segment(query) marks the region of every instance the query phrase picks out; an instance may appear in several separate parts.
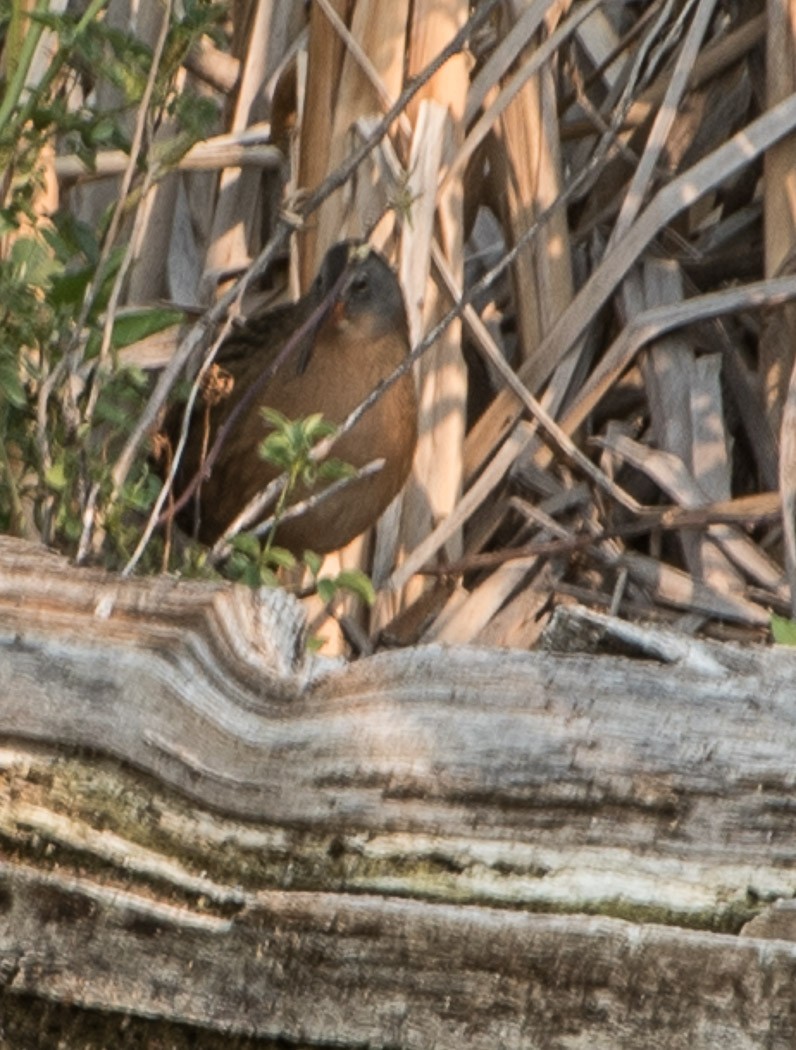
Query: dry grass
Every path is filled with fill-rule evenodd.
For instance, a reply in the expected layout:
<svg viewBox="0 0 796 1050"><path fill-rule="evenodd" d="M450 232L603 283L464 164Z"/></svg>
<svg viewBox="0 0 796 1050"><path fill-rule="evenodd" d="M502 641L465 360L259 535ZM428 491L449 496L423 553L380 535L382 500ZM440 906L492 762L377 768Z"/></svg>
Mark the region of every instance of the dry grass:
<svg viewBox="0 0 796 1050"><path fill-rule="evenodd" d="M307 287L326 248L342 236L367 236L394 261L404 286L415 345L442 319L446 323L415 364L421 403L421 436L413 478L371 540L360 540L339 558L372 570L379 595L366 645L434 640L532 646L557 602L578 600L626 617L659 620L742 640L767 639L770 612L791 614L796 593L796 393L791 392L796 316L794 263L794 26L769 21L761 5L706 0L604 3L507 0L476 6L477 28L419 90L407 90L472 15L464 1L375 3L370 0L313 0L307 18L303 2L237 4L229 55L215 55L209 43L183 73L224 103L226 125L146 194L133 225L136 247L126 295L131 302L164 298L225 311L241 290L220 298L233 278L288 250L287 296ZM59 156L53 170L86 215L102 207L122 161L109 153L91 180L77 174L74 158ZM150 416L127 451L140 447Z"/></svg>

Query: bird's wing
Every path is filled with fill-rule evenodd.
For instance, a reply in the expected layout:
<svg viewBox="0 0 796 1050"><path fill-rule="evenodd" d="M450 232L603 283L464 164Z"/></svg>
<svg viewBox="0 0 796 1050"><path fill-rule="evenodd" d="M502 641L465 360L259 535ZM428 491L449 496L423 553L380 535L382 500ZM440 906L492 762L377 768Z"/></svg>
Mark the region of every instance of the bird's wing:
<svg viewBox="0 0 796 1050"><path fill-rule="evenodd" d="M236 376L252 381L269 366L290 338L309 318L316 304L308 295L301 300L254 314L234 326L232 331L220 348L215 361ZM311 353L315 334L314 330L303 337L283 366L300 375L305 369Z"/></svg>

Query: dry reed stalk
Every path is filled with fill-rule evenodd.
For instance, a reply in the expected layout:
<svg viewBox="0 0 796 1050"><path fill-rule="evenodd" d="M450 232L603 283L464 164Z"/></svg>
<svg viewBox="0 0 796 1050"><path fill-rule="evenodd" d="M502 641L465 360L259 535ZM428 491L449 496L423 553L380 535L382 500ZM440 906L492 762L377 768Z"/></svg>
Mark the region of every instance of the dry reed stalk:
<svg viewBox="0 0 796 1050"><path fill-rule="evenodd" d="M404 51L408 5L406 1L389 5L379 4L374 0L357 0L352 13L350 34L367 59L378 80L378 88L371 80L356 54L347 48L343 56L332 127L329 157L329 171L338 166L351 151L353 130L358 119L382 114L387 107L384 100L394 101L400 93L403 79ZM316 264L330 246L342 236L365 236L388 205L388 195L381 181L375 160L358 170L348 187L325 202L317 215ZM313 104L309 96L306 104ZM308 140L308 149L314 148Z"/></svg>
<svg viewBox="0 0 796 1050"><path fill-rule="evenodd" d="M525 84L500 118L499 157L492 153L496 171L500 171L502 184L497 190L498 199L504 202L503 225L508 234L510 244L516 243L528 227L549 209L553 209L534 241L523 246L512 267L521 359L531 359L543 337L570 303L573 293L566 208L555 205L562 191L561 155L558 129L556 88L552 71L548 63ZM545 21L549 33L554 30L563 5L554 4ZM515 18L518 5L510 5Z"/></svg>
<svg viewBox="0 0 796 1050"><path fill-rule="evenodd" d="M426 306L431 278L430 265L438 210L437 190L450 121L447 109L430 99L424 99L415 110L405 191L411 202L410 221L404 222L401 227L399 272L405 295L411 343L416 346L426 329ZM421 427L421 449L416 456L415 466L406 487L377 529L374 557L374 581L379 588L401 557L404 550L414 548L429 531L429 505L422 467L425 459L433 450ZM402 611L422 591L422 580L414 584L414 593L381 590L371 617L371 630L375 633ZM425 391L426 403L421 402L421 410L430 421L434 405L434 374L421 373L418 378L421 391Z"/></svg>
<svg viewBox="0 0 796 1050"><path fill-rule="evenodd" d="M315 182L301 184L311 190L349 156L358 129L371 118L381 115L401 93L404 73L404 44L409 7L408 3L381 5L369 0L360 0L346 13L339 6L323 0L313 8L310 37L310 59L300 151L300 172L311 172ZM340 238L366 236L389 204L393 186L382 177L378 156L368 159L345 187L327 199L302 235L301 270L303 282L312 278L325 251ZM370 546L368 537L355 540L347 549L327 558L325 570L333 573L340 568L370 568ZM325 165L322 169L316 159L314 108L324 111L329 102L318 95L330 91L333 105L329 127L321 131ZM336 67L316 69L313 65L323 53L323 61L336 61ZM394 534L398 526L393 513L388 519L388 531ZM335 37L336 43L315 40L318 35ZM344 607L351 612L351 602L338 603L338 616ZM322 610L316 610L316 623L321 627ZM325 623L324 632L333 631L333 624Z"/></svg>
<svg viewBox="0 0 796 1050"><path fill-rule="evenodd" d="M176 163L177 171L215 171L229 167L252 167L266 170L279 168L285 159L279 150L267 143L267 137L240 133L218 135L195 145ZM89 169L80 157L70 154L60 154L54 158L54 174L62 185L77 182L85 183L120 175L125 171L129 158L123 150L104 150L97 154L93 168Z"/></svg>
<svg viewBox="0 0 796 1050"><path fill-rule="evenodd" d="M754 627L766 626L770 619L766 609L751 601L720 592L676 568L646 556L634 553L626 553L618 559L618 563L627 568L629 575L639 585L645 588L655 601L672 607Z"/></svg>
<svg viewBox="0 0 796 1050"><path fill-rule="evenodd" d="M785 302L796 297L796 277L771 280L700 297L674 305L647 310L635 317L610 347L563 415L559 425L565 434L573 434L625 371L641 348L662 335L688 324L734 311ZM410 576L432 560L445 539L449 529L460 527L490 495L502 481L517 459L532 454L540 469L547 469L553 457L549 449L538 442L533 425L519 423L476 480L470 485L451 517L440 525L406 560L393 575L390 584L399 589Z"/></svg>
<svg viewBox="0 0 796 1050"><path fill-rule="evenodd" d="M765 192L765 271L767 276L774 276L793 249L796 238L796 188L793 184L792 173L796 164L796 136L787 136L767 151L764 162ZM766 6L767 24L766 47L766 103L771 108L796 91L796 2L792 0L768 0Z"/></svg>
<svg viewBox="0 0 796 1050"><path fill-rule="evenodd" d="M764 162L764 205L765 273L769 276L789 271L793 265L793 254L796 247L796 187L793 183L793 172L796 165L796 134L785 138L767 152ZM773 105L796 91L796 4L791 0L770 0L767 4L768 32L766 38L766 92L768 105ZM775 433L779 432L789 379L793 367L796 342L796 312L791 308L783 311L777 322L764 329L760 344L761 372L770 422Z"/></svg>
<svg viewBox="0 0 796 1050"><path fill-rule="evenodd" d="M445 178L452 177L464 169L505 111L525 85L557 52L578 27L597 7L601 0L588 0L532 51L503 87L497 90L498 82L524 45L541 25L549 5L548 0L533 0L475 77L465 110L464 119L467 124L474 121ZM482 105L487 106L481 116L475 119Z"/></svg>
<svg viewBox="0 0 796 1050"><path fill-rule="evenodd" d="M310 29L306 70L306 86L304 92L299 138L297 184L302 191L311 190L319 186L332 166L330 161L337 92L345 51L344 42L338 34L329 30L328 19L319 5L313 4L310 13ZM299 281L301 289L306 289L314 278L316 261L320 254L316 247L317 222L313 221L299 233ZM332 0L333 9L345 21L351 5L347 0Z"/></svg>
<svg viewBox="0 0 796 1050"><path fill-rule="evenodd" d="M782 415L782 422L780 434L779 487L782 510L782 522L784 541L784 556L790 594L790 614L792 619L796 620L796 366L791 374Z"/></svg>
<svg viewBox="0 0 796 1050"><path fill-rule="evenodd" d="M602 9L598 8L587 17L578 30L578 39L591 63L597 70L606 87L610 90L617 88L622 77L626 59L622 54L619 37L613 23Z"/></svg>
<svg viewBox="0 0 796 1050"><path fill-rule="evenodd" d="M642 367L650 410L653 437L658 448L677 457L687 470L696 470L697 462L704 462L705 449L700 446L697 435L704 432L708 416L716 422L716 430L721 431L721 403L696 405L696 388L699 366L696 354L685 334L673 334L660 339L642 355ZM679 535L689 570L698 578L710 583L719 589L738 590L741 582L727 561L705 537L687 531ZM683 280L678 267L673 262L651 259L644 265L644 279L641 291L644 308L680 302L683 297ZM730 493L721 492L714 495L716 500ZM713 395L720 398L720 392L714 387ZM704 498L706 503L711 495L706 491ZM723 458L726 463L726 447Z"/></svg>
<svg viewBox="0 0 796 1050"><path fill-rule="evenodd" d="M135 301L149 300L154 296L168 296L166 264L171 226L167 219L173 212L174 188L168 181L151 190L138 204L138 216L131 214L125 217L122 240L129 239L133 225L137 223L141 230L141 245L130 276L129 296ZM114 179L74 188L70 197L70 206L77 216L94 228L101 228L104 214L118 203L120 182ZM106 13L107 22L133 32L146 44L154 48L164 18L164 8L158 5L144 5L131 13L121 0L111 0ZM94 103L98 110L121 111L120 120L133 140L135 114L125 114L124 100L120 91L109 79L101 77L94 87Z"/></svg>
<svg viewBox="0 0 796 1050"><path fill-rule="evenodd" d="M395 99L399 95L403 79L403 61L408 3L378 5L369 0L358 0L353 6L335 2L314 5L311 13L307 87L302 121L298 184L303 191L315 189L351 152L353 129L360 118L383 113L384 98ZM301 234L300 268L302 287L308 286L326 249L343 236L360 236L367 232L384 208L386 197L378 192L378 173L364 168L357 174L354 187L346 187L329 198ZM379 80L382 90L377 90L358 58L346 45L346 36L333 24L325 9L332 8L366 57Z"/></svg>
<svg viewBox="0 0 796 1050"><path fill-rule="evenodd" d="M694 379L689 395L689 405L692 423L692 449L691 464L697 485L709 501L718 502L729 498L731 494L731 464L729 458L730 438L726 427L721 378L722 363L720 354L704 354L695 361ZM715 546L703 551L702 578L718 588L725 587L732 590L739 578L726 558L719 557Z"/></svg>
<svg viewBox="0 0 796 1050"><path fill-rule="evenodd" d="M402 238L402 269L409 284L412 314L419 299L422 305L423 328L430 328L448 309L444 295L429 278L430 234L435 223L443 256L452 273L461 282L463 275L463 191L460 177L443 183L444 170L449 166L462 137L461 122L470 79L467 58L460 54L445 64L426 85L407 110L415 130L410 175L420 195L419 209L422 214L416 233L411 225L405 226ZM412 479L403 500L397 546L414 550L440 519L450 515L460 496L467 387L467 374L461 351L460 324L455 322L421 361L417 372L420 408L418 445ZM461 0L425 1L414 4L407 51L407 72L410 77L424 68L468 19L468 5ZM399 606L417 598L425 585L418 579L398 602ZM446 549L451 557L461 551L461 537L455 531L448 537Z"/></svg>
<svg viewBox="0 0 796 1050"><path fill-rule="evenodd" d="M46 224L50 216L54 214L60 204L60 188L57 177L55 151L54 144L49 143L44 146L39 155L41 170L38 180L34 185L30 212ZM58 39L55 32L44 28L35 46L26 79L26 86L31 87L38 83L50 65L58 47ZM34 223L23 213L18 229L5 229L0 242L0 254L7 259L9 247L19 238L29 235L34 229ZM5 47L2 54L2 73L5 79L9 74L8 65L11 58L9 54L9 41L5 41ZM24 35L31 30L30 21L24 18L20 23L20 33ZM0 179L0 187L9 174L5 171ZM24 9L32 10L31 5L22 5Z"/></svg>
<svg viewBox="0 0 796 1050"><path fill-rule="evenodd" d="M540 345L538 355L519 369L520 376L532 390L537 389L584 333L637 259L664 226L711 188L747 166L796 127L796 94L768 110L713 152L663 187L642 212L626 233L603 259ZM482 461L491 450L481 439L482 432L504 434L518 415L513 395L503 391L468 436L468 443L476 448ZM478 468L478 460L471 460L468 465L470 471Z"/></svg>
<svg viewBox="0 0 796 1050"><path fill-rule="evenodd" d="M596 439L601 447L608 448L638 469L643 471L671 498L679 505L691 509L708 506L704 489L678 456L664 451L649 448L621 435ZM707 542L718 544L728 557L759 585L784 598L782 570L740 530L726 523L707 524L702 538ZM731 581L722 576L708 581L707 574L691 573L699 579L704 575L708 584L718 590L738 594L742 589L740 576Z"/></svg>
<svg viewBox="0 0 796 1050"><path fill-rule="evenodd" d="M631 363L639 349L667 333L697 322L741 310L765 307L778 307L796 297L796 275L753 283L687 299L675 304L652 308L635 315L626 327L608 349L585 383L569 404L559 423L566 434L572 434L584 421ZM542 463L547 457L541 456Z"/></svg>
<svg viewBox="0 0 796 1050"><path fill-rule="evenodd" d="M637 167L632 177L609 242L609 247L626 232L638 214L647 196L660 155L669 136L695 63L699 49L715 7L716 0L700 0L697 10L669 82L659 111L653 123Z"/></svg>
<svg viewBox="0 0 796 1050"><path fill-rule="evenodd" d="M796 595L796 437L796 373L791 374L795 306L781 307L796 295L792 259L794 218L788 176L796 118L791 66L796 0L768 4L767 14L752 17L709 0L612 5L533 1L504 4L502 18L471 43L479 65L461 53L440 69L394 124L389 138L306 223L298 237L298 289L308 285L327 246L342 236L366 233L389 202L402 202L371 235L398 262L415 343L470 283L464 276L464 194L471 210L492 209L503 251L521 242L512 266L521 362L515 375L505 361L498 322L508 319L504 284L493 284L489 327L471 304L461 313L466 336L488 362L491 381L506 384L465 439L465 375L458 322L420 362L422 435L415 477L378 532L374 561L354 555L383 585L373 623L377 629L401 611L394 636L526 645L538 638L553 591L608 603L633 615L683 609L685 629L704 617L731 620L756 632L788 598L775 535L747 534L741 523L763 526L782 505L792 591ZM303 4L254 0L233 9L234 55L212 89L224 93L237 81L236 107L228 119L234 150L210 153L203 143L140 209L138 225L149 231L129 293L135 301L178 289L182 299L196 298L202 255L212 283L246 265L278 218L276 194L259 188L260 173L280 160L270 147L248 144L274 90L299 103L291 190L314 191L369 133L377 119L466 19L465 0L378 5L371 0L314 0L307 46L300 36ZM115 192L114 180L83 181L72 157L57 161L61 179L71 181L76 213L92 221ZM777 427L785 405L778 493L754 491L776 485L776 448L757 399L754 355L758 340L771 420ZM748 57L768 25L767 109L752 121L756 66ZM760 228L760 207L749 188L763 155L767 261L763 283L762 254L743 239ZM464 581L431 588L413 574L460 555ZM214 176L183 174L199 165L225 166L217 201L206 196ZM125 353L124 361L164 355L165 334ZM614 459L635 466L634 489L606 475ZM523 555L504 548L522 542L532 518L542 531ZM539 510L515 495L535 481L544 489ZM538 422L521 421L522 406L560 436L544 445ZM685 557L659 536L673 528L684 538ZM742 463L736 413L754 462ZM646 385L621 382L639 360ZM120 170L113 156L99 157L102 175ZM648 507L664 491L680 508ZM584 439L596 428L599 466ZM633 535L646 545L644 555L624 544ZM580 502L562 508L554 500L578 493ZM739 321L704 322L741 310ZM185 65L209 77L194 55ZM759 306L772 305L761 331ZM288 141L279 113L280 146ZM304 211L298 195L286 203Z"/></svg>
<svg viewBox="0 0 796 1050"><path fill-rule="evenodd" d="M210 302L228 275L244 270L261 246L262 214L262 185L259 173L229 165L221 173L218 180L210 230L204 258L200 301ZM278 61L295 18L296 3L277 5L270 0L257 0L252 4L238 6L237 26L247 25L247 33L237 32L233 41L240 64L236 95L226 133L240 135L267 115L263 109L268 80Z"/></svg>
<svg viewBox="0 0 796 1050"><path fill-rule="evenodd" d="M505 616L502 624L497 620L499 612L507 603L517 610L521 609L523 618L532 615L535 619L546 599L541 590L540 572L550 583L563 573L563 566L552 566L536 555L525 558L518 558L499 567L472 590L466 599L460 599L453 609L427 632L426 639L461 645L487 636L495 644L508 644L508 637L516 631L516 626ZM551 516L584 503L585 488L581 486L568 489L558 485L555 492L537 506L527 508L529 516L543 527L538 540L542 542L549 537L567 539L572 534ZM530 637L529 632L542 629L539 623L536 628L525 626L524 631L525 637ZM513 603L508 600L522 587Z"/></svg>
<svg viewBox="0 0 796 1050"><path fill-rule="evenodd" d="M767 14L759 14L720 38L707 43L694 64L688 83L688 89L697 88L720 74L746 55L766 36ZM668 74L663 74L643 92L631 107L625 119L625 125L639 125L649 118L664 97L668 83Z"/></svg>

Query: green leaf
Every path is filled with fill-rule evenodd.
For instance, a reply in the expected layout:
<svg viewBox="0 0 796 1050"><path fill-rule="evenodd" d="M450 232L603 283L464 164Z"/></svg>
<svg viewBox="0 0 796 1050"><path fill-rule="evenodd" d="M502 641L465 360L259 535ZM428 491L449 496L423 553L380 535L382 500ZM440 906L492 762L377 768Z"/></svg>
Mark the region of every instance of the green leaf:
<svg viewBox="0 0 796 1050"><path fill-rule="evenodd" d="M346 591L355 595L371 606L375 601L375 590L371 581L367 575L360 570L344 570L334 577L325 577L317 580L317 591L319 596L324 603L330 602L339 591Z"/></svg>
<svg viewBox="0 0 796 1050"><path fill-rule="evenodd" d="M323 563L323 557L312 550L304 550L302 556L302 560L304 564L309 570L313 577L317 577Z"/></svg>
<svg viewBox="0 0 796 1050"><path fill-rule="evenodd" d="M772 614L770 621L770 625L774 642L781 645L796 646L796 621L787 618Z"/></svg>
<svg viewBox="0 0 796 1050"><path fill-rule="evenodd" d="M341 571L335 578L335 583L338 588L345 590L357 596L367 604L371 605L375 602L376 594L371 579L362 571L357 569Z"/></svg>
<svg viewBox="0 0 796 1050"><path fill-rule="evenodd" d="M245 576L252 570L252 564L250 560L247 556L234 551L228 559L225 566L225 574L230 580L241 582L246 582Z"/></svg>
<svg viewBox="0 0 796 1050"><path fill-rule="evenodd" d="M50 301L56 306L74 305L82 302L86 290L93 274L93 268L87 266L73 272L60 274L54 277L51 283Z"/></svg>
<svg viewBox="0 0 796 1050"><path fill-rule="evenodd" d="M282 470L286 470L291 467L293 460L292 450L283 432L272 432L259 444L258 453L260 457Z"/></svg>
<svg viewBox="0 0 796 1050"><path fill-rule="evenodd" d="M279 429L283 429L290 424L290 420L283 414L274 408L266 407L261 410L264 419L275 428Z"/></svg>
<svg viewBox="0 0 796 1050"><path fill-rule="evenodd" d="M82 533L82 523L79 517L74 514L68 513L63 507L57 518L58 522L58 528L68 540L77 541L80 537Z"/></svg>
<svg viewBox="0 0 796 1050"><path fill-rule="evenodd" d="M23 408L27 401L24 387L19 374L19 369L15 361L3 354L0 358L0 397L15 408Z"/></svg>
<svg viewBox="0 0 796 1050"><path fill-rule="evenodd" d="M248 558L258 560L261 552L259 539L251 533L247 532L243 532L236 535L231 541L231 545L234 550Z"/></svg>
<svg viewBox="0 0 796 1050"><path fill-rule="evenodd" d="M32 237L20 237L12 245L9 257L21 280L31 285L42 286L47 284L56 267L55 261L42 241Z"/></svg>
<svg viewBox="0 0 796 1050"><path fill-rule="evenodd" d="M327 604L333 600L336 592L336 587L332 578L325 578L317 581L317 593L323 603Z"/></svg>
<svg viewBox="0 0 796 1050"><path fill-rule="evenodd" d="M0 235L4 235L18 229L19 224L14 215L10 209L0 209Z"/></svg>
<svg viewBox="0 0 796 1050"><path fill-rule="evenodd" d="M146 472L143 476L133 483L125 485L122 491L122 499L126 506L141 513L148 511L152 506L162 486L161 479L154 474Z"/></svg>
<svg viewBox="0 0 796 1050"><path fill-rule="evenodd" d="M355 476L356 470L351 464L337 458L332 457L321 462L318 466L317 473L319 478L330 481Z"/></svg>
<svg viewBox="0 0 796 1050"><path fill-rule="evenodd" d="M310 461L306 462L299 462L291 465L294 471L295 479L311 491L315 488L318 478L318 465Z"/></svg>
<svg viewBox="0 0 796 1050"><path fill-rule="evenodd" d="M104 145L115 140L116 134L117 122L109 116L102 116L92 122L88 130L88 137L93 144Z"/></svg>
<svg viewBox="0 0 796 1050"><path fill-rule="evenodd" d="M305 437L304 425L302 420L296 420L290 422L285 429L284 433L288 440L297 457L301 455L308 447L308 443Z"/></svg>
<svg viewBox="0 0 796 1050"><path fill-rule="evenodd" d="M124 402L116 401L112 396L108 396L107 392L103 392L98 399L96 408L95 417L97 421L108 423L124 432L133 424L134 420L129 407Z"/></svg>
<svg viewBox="0 0 796 1050"><path fill-rule="evenodd" d="M279 568L294 568L296 564L296 560L293 554L287 549L277 546L271 546L267 551L264 560L265 564L270 564Z"/></svg>
<svg viewBox="0 0 796 1050"><path fill-rule="evenodd" d="M122 348L172 326L180 324L184 319L184 315L179 311L163 308L153 308L123 314L114 320L112 343L115 348Z"/></svg>
<svg viewBox="0 0 796 1050"><path fill-rule="evenodd" d="M95 265L99 261L100 249L95 229L87 223L81 221L68 212L60 211L53 216L54 229L45 228L43 234L55 252L57 257L62 264L74 263L76 258L81 257L86 261Z"/></svg>
<svg viewBox="0 0 796 1050"><path fill-rule="evenodd" d="M45 483L52 489L57 492L63 492L67 484L64 461L61 460L51 465L45 472Z"/></svg>
<svg viewBox="0 0 796 1050"><path fill-rule="evenodd" d="M173 111L182 131L177 140L182 144L182 152L186 152L193 143L207 137L218 119L219 111L217 104L213 100L182 91L174 98ZM173 153L168 158L158 157L163 162L175 163L181 158Z"/></svg>
<svg viewBox="0 0 796 1050"><path fill-rule="evenodd" d="M335 433L337 429L335 425L325 420L320 413L314 413L299 422L302 437L308 446L312 446L319 441Z"/></svg>
<svg viewBox="0 0 796 1050"><path fill-rule="evenodd" d="M252 588L256 588L264 583L263 576L259 566L248 564L245 568L240 577L240 582Z"/></svg>

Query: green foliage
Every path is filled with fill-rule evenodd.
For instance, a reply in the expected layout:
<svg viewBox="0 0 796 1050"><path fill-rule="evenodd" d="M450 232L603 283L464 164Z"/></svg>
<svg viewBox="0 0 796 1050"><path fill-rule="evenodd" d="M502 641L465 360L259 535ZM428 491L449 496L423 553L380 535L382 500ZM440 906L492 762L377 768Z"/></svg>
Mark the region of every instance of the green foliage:
<svg viewBox="0 0 796 1050"><path fill-rule="evenodd" d="M335 458L329 458L317 461L312 455L315 444L335 434L336 428L317 413L298 420L291 420L275 409L265 408L262 413L264 418L274 429L261 443L259 453L262 458L287 474L287 481L280 495L274 514L276 524L266 540L266 549L270 544L292 494L300 487L310 492L321 482L328 482L351 476L354 472L352 467Z"/></svg>
<svg viewBox="0 0 796 1050"><path fill-rule="evenodd" d="M205 138L217 119L217 107L205 96L187 91L178 75L186 55L204 33L219 37L228 6L201 0L184 0L171 24L157 70L149 47L130 33L109 25L103 14L108 0L87 0L81 12L52 13L46 0L36 0L32 11L14 0L0 10L5 79L0 97L0 230L5 246L0 261L0 531L35 535L73 555L90 553L111 568L126 564L139 544L142 527L158 496L161 483L150 467L146 446L121 479L114 477L120 451L146 408L151 386L148 376L125 362L121 349L180 321L181 314L161 308L117 309L128 247L113 231L130 227L119 220L139 204L143 175L156 178L168 171L195 142ZM96 169L99 150L130 151L132 130L147 89L153 89L129 199L114 201L96 223L89 226L67 210L44 216L38 203L45 185L43 151L57 143L58 153L75 155L89 171ZM272 431L262 444L261 454L289 476L275 513L278 521L292 495L352 475L353 469L335 458L316 463L311 449L335 430L317 414L296 422L268 411ZM294 555L273 543L273 533L264 541L247 533L235 537L223 574L253 586L277 584L278 573L298 567ZM326 603L343 590L372 602L373 586L363 573L345 571L334 577L320 577L322 558L307 551L300 560ZM190 577L219 578L206 550L196 544L178 542L169 553L169 564ZM161 570L168 549L163 535L149 539L141 569ZM45 31L54 35L54 52L36 83L32 72L36 46ZM155 144L155 132L167 120L171 131L166 141ZM114 99L101 110L94 101L99 97Z"/></svg>
<svg viewBox="0 0 796 1050"><path fill-rule="evenodd" d="M321 599L326 603L330 602L342 591L352 594L368 605L372 605L375 601L375 591L369 577L362 570L344 570L333 577L325 577L316 580L317 591Z"/></svg>
<svg viewBox="0 0 796 1050"><path fill-rule="evenodd" d="M773 639L776 644L791 646L796 646L796 621L773 614L770 620L770 625Z"/></svg>
<svg viewBox="0 0 796 1050"><path fill-rule="evenodd" d="M110 343L112 350L119 350L147 337L179 323L184 318L181 312L165 308L147 308L121 313L115 318ZM101 335L96 330L91 333L86 343L86 358L90 360L96 357L100 347ZM138 381L142 386L146 381L141 372L137 372Z"/></svg>
<svg viewBox="0 0 796 1050"><path fill-rule="evenodd" d="M217 110L207 99L178 88L177 75L186 53L206 31L215 33L226 12L206 0L186 0L170 25L163 56L155 71L151 49L130 33L110 26L103 15L108 0L88 0L81 13L51 13L47 0L39 0L30 11L14 0L0 14L6 80L0 93L0 231L6 242L0 265L0 530L37 535L73 555L87 534L102 537L101 556L110 567L127 558L137 542L143 518L156 498L160 483L148 467L146 447L118 485L111 476L121 445L138 421L149 394L148 379L118 358L119 349L175 323L181 315L161 308L121 311L107 318L127 247L120 241L110 242L111 217L116 209L132 210L141 193L135 181L129 200L115 202L95 229L65 211L43 217L37 201L44 185L43 148L57 142L59 153L73 153L91 170L100 149L130 150L130 128L150 77L154 88L138 167L162 173L211 128ZM45 29L54 35L55 51L37 81L32 72L36 47ZM176 146L156 156L150 145L159 124L167 117L176 127ZM115 89L113 108L98 109L94 101L100 83ZM149 567L159 567L157 541L150 552ZM99 354L104 340L109 353Z"/></svg>
<svg viewBox="0 0 796 1050"><path fill-rule="evenodd" d="M372 605L375 600L375 591L369 576L360 570L344 570L333 577L321 577L320 572L323 560L316 552L305 550L302 556L302 560L312 579L314 587L318 595L325 604L329 604L342 592L351 594L363 601L368 605Z"/></svg>
<svg viewBox="0 0 796 1050"><path fill-rule="evenodd" d="M275 429L261 442L260 456L280 469L288 472L289 480L285 495L289 494L299 485L312 490L319 482L336 480L352 476L355 472L351 466L336 458L328 458L318 462L314 461L311 455L314 445L325 438L333 436L337 429L317 413L292 421L273 408L264 408L263 417Z"/></svg>
<svg viewBox="0 0 796 1050"><path fill-rule="evenodd" d="M232 552L226 564L226 575L230 578L253 587L262 586L275 586L279 583L277 574L280 569L293 569L296 565L296 559L289 551L271 544L262 544L258 537L250 533L240 533L231 540Z"/></svg>
<svg viewBox="0 0 796 1050"><path fill-rule="evenodd" d="M231 540L232 552L225 565L225 576L253 587L264 586L275 586L279 584L279 570L293 570L299 563L291 552L273 544L263 543L253 533L240 533ZM329 604L341 593L349 593L371 606L375 600L375 591L369 576L360 570L343 570L335 576L320 577L319 573L323 559L313 551L303 551L301 563L311 577L312 587L325 604Z"/></svg>
<svg viewBox="0 0 796 1050"><path fill-rule="evenodd" d="M335 434L336 428L317 413L298 420L291 420L275 409L265 408L262 414L273 429L260 445L260 456L288 475L274 514L275 524L263 544L254 534L241 533L232 540L233 551L227 562L226 571L232 578L253 586L277 584L279 569L295 569L298 563L290 552L274 544L273 540L291 495L300 487L310 492L319 484L352 476L356 472L350 465L332 457L315 462L312 456L313 448L318 442ZM341 592L351 593L370 605L375 599L375 592L368 576L360 570L345 570L333 577L320 577L323 558L311 550L305 550L300 562L310 575L314 588L324 603L328 604Z"/></svg>

